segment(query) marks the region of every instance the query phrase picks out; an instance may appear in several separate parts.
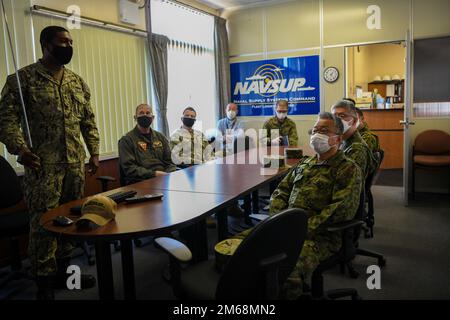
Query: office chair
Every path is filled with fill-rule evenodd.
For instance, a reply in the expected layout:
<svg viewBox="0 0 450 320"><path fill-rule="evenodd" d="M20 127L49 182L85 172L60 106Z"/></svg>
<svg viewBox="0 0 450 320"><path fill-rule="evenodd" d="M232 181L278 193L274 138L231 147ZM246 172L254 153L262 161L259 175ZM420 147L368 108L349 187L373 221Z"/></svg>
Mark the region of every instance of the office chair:
<svg viewBox="0 0 450 320"><path fill-rule="evenodd" d="M364 234L365 232L365 238L373 238L374 234L373 229L375 223L374 214L374 208L373 195L371 191L371 188L373 184L381 166L382 162L384 158L384 150L380 150L374 153L374 156L377 161L378 165L376 170L372 173L369 176L366 180L365 186L367 203L367 213L365 221Z"/></svg>
<svg viewBox="0 0 450 320"><path fill-rule="evenodd" d="M5 275L3 273L4 278L0 280L0 288L2 292L0 295L0 300L6 299L16 292L20 287L8 292L2 289L12 281L20 279L32 279L22 267L22 262L20 252L19 237L29 233L29 213L26 211L21 211L4 214L0 214L0 239L9 238L11 263L10 262L11 271ZM23 197L19 180L15 171L6 160L0 156L0 209L4 209L12 207L18 204L22 201Z"/></svg>
<svg viewBox="0 0 450 320"><path fill-rule="evenodd" d="M412 163L412 198L415 199L416 175L417 168L433 170L445 168L450 168L450 135L443 131L439 130L426 130L418 135L415 140L412 153L413 160Z"/></svg>
<svg viewBox="0 0 450 320"><path fill-rule="evenodd" d="M354 219L329 225L326 230L331 233L339 232L341 235L342 242L340 250L335 254L320 263L318 267L313 272L311 279L311 297L314 299L336 299L346 297L351 297L352 300L359 300L360 298L356 290L352 288L338 289L334 290L324 291L323 274L326 271L340 265L341 274L345 272L345 268L347 267L352 278L357 278L359 274L354 269L351 262L355 257L357 253L357 239L364 223L363 218L365 214L365 192L363 191L360 195L359 205Z"/></svg>
<svg viewBox="0 0 450 320"><path fill-rule="evenodd" d="M256 226L249 235L245 238L225 265L222 274L218 271L213 260L203 261L182 269L180 263L190 262L192 255L188 248L176 240L163 237L155 239L156 245L169 254L171 269L171 284L175 295L179 298L186 298L199 300L214 299L228 300L233 299L278 299L281 287L294 268L300 254L307 232L307 213L301 209L288 209L265 220ZM272 238L275 233L277 235L276 239Z"/></svg>
<svg viewBox="0 0 450 320"><path fill-rule="evenodd" d="M108 184L113 181L116 181L116 179L110 176L100 176L96 178L101 182L102 186L102 192L104 192L108 190ZM152 242L151 241L147 239L152 239L147 237L145 238L132 239L136 247L142 247ZM125 174L122 168L119 163L119 178L120 186L125 186L128 184L127 183L125 179ZM118 241L114 241L114 246L116 250L116 251L120 250L120 242Z"/></svg>
<svg viewBox="0 0 450 320"><path fill-rule="evenodd" d="M367 220L367 212L365 209L365 192L363 192L360 197L360 201L358 209L356 214L353 220L349 222L349 226L345 223L341 226L340 224L335 232L339 231L348 234L351 232L353 240L351 245L348 238L343 239L346 243L347 251L354 251L347 248L355 248L355 253L352 258L348 258L340 264L341 268L341 273L345 273L345 269L347 268L349 272L350 278L356 278L360 275L354 268L351 261L357 255L376 258L378 266L381 268L386 265L386 260L382 254L372 251L360 248L359 245L359 239L364 225ZM353 226L353 222L355 222L356 226ZM332 230L336 229L335 225ZM347 231L350 227L351 230Z"/></svg>

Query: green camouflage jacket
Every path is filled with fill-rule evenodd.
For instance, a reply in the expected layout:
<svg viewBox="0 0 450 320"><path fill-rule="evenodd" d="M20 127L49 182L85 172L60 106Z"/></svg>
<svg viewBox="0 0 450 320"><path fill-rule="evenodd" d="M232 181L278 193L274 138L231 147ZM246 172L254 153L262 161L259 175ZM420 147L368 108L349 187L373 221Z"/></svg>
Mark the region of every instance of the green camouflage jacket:
<svg viewBox="0 0 450 320"><path fill-rule="evenodd" d="M367 145L363 140L361 136L357 130L353 135L343 142L342 149L347 157L351 159L361 168L363 174L364 180L371 173L375 171L377 167L377 163L375 158L373 154Z"/></svg>
<svg viewBox="0 0 450 320"><path fill-rule="evenodd" d="M267 138L263 137L260 142L264 145L270 145L271 137L271 130L279 129L279 137L288 136L289 146L298 146L298 138L297 131L295 123L291 119L287 118L281 123L276 116L274 116L266 121L262 128L267 130Z"/></svg>
<svg viewBox="0 0 450 320"><path fill-rule="evenodd" d="M351 160L346 157L340 149L335 156L321 163L317 157L306 157L288 173L271 196L270 215L276 214L287 208L302 208L308 213L308 232L307 239L315 241L320 237L330 240L330 245L340 247L340 235L330 233L324 229L326 225L352 219L356 213L358 207L362 185L362 173L358 166Z"/></svg>
<svg viewBox="0 0 450 320"><path fill-rule="evenodd" d="M202 132L195 130L190 131L182 127L180 127L171 134L170 141L170 147L172 150L172 160L177 165L183 164L188 165L199 164L211 160L213 157L213 153L212 146L208 142Z"/></svg>
<svg viewBox="0 0 450 320"><path fill-rule="evenodd" d="M19 72L33 146L33 152L41 158L41 162L46 164L67 163L75 163L84 161L86 155L81 138L80 133L83 137L90 155L99 155L99 136L95 121L95 117L90 104L90 92L88 87L81 77L65 67L62 82L58 82L41 63L38 62L22 68ZM20 128L24 126L24 121L17 83L15 75L9 75L1 94L0 105L0 141L5 144L10 153L17 154L21 148L27 148L26 140Z"/></svg>
<svg viewBox="0 0 450 320"><path fill-rule="evenodd" d="M380 148L378 136L373 133L369 128L367 124L366 125L365 123L363 128L359 129L359 132L362 138L366 143L373 154L374 153L380 150Z"/></svg>
<svg viewBox="0 0 450 320"><path fill-rule="evenodd" d="M137 126L120 139L118 144L119 148L119 162L123 176L122 178L126 184L138 182L155 176L155 171L171 172L176 170L176 166L172 163L171 152L168 141L163 134L151 128L150 135L142 135Z"/></svg>

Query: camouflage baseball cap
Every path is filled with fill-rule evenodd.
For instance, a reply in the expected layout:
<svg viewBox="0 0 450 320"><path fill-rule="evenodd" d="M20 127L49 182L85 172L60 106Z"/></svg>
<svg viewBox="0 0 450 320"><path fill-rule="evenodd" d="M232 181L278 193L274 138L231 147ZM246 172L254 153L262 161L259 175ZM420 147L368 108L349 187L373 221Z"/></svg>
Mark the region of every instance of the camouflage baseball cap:
<svg viewBox="0 0 450 320"><path fill-rule="evenodd" d="M100 195L96 195L87 199L83 205L81 209L81 218L77 221L77 225L82 226L86 222L92 222L98 226L103 226L115 218L117 207L117 203L108 197Z"/></svg>
<svg viewBox="0 0 450 320"><path fill-rule="evenodd" d="M219 272L223 272L225 266L238 247L241 243L243 239L230 238L232 239L227 239L220 242L216 244L214 248L216 260L215 259L216 264L216 268L217 268Z"/></svg>

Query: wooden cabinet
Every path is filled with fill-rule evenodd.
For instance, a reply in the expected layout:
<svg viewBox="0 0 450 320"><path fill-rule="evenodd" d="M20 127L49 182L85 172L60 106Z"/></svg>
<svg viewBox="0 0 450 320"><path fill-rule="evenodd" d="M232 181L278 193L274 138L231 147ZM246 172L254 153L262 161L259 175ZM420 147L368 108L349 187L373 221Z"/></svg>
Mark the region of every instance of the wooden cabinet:
<svg viewBox="0 0 450 320"><path fill-rule="evenodd" d="M403 168L403 127L399 122L403 119L404 111L403 109L368 109L363 111L365 120L371 130L378 136L381 148L383 149L385 153L383 162L381 168L384 169L394 169Z"/></svg>
<svg viewBox="0 0 450 320"><path fill-rule="evenodd" d="M390 97L390 103L404 103L404 80L393 80L391 81L377 81L368 83L368 91L373 92L375 88L380 95L384 98ZM394 90L393 91L393 95L391 92L388 97L388 86L393 86Z"/></svg>

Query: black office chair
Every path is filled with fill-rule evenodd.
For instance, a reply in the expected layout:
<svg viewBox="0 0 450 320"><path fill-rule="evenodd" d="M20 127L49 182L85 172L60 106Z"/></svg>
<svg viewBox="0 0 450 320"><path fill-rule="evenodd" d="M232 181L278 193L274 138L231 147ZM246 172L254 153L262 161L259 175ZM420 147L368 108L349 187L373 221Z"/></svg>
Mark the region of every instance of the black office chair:
<svg viewBox="0 0 450 320"><path fill-rule="evenodd" d="M101 182L102 186L102 192L104 192L108 190L109 184L111 182L116 181L116 179L110 176L100 176L96 178ZM146 238L141 238L133 239L133 241L136 247L142 247L152 242L152 238L148 237L144 237ZM121 186L125 186L128 184L125 179L125 174L122 168L119 163L119 178L120 184ZM120 242L115 240L114 245L116 251L120 250Z"/></svg>
<svg viewBox="0 0 450 320"><path fill-rule="evenodd" d="M373 238L374 234L373 229L375 223L374 212L374 206L373 195L371 191L371 188L376 178L384 158L384 150L380 150L374 153L374 156L377 161L378 165L376 170L367 178L365 186L367 203L367 215L365 220L366 226L364 230L365 234L365 238Z"/></svg>
<svg viewBox="0 0 450 320"><path fill-rule="evenodd" d="M351 278L357 278L360 274L353 268L352 261L356 255L376 258L378 266L381 268L386 265L386 260L382 254L372 251L360 248L359 243L359 239L366 221L367 221L367 212L365 209L365 192L363 192L360 197L360 203L356 214L353 220L346 223L339 224L336 226L332 226L331 229L334 232L343 232L343 246L347 248L347 253L343 257L341 254L341 258L345 257L345 259L341 259L340 265L342 274L347 269ZM348 242L350 241L349 235L352 234L352 243ZM352 254L348 254L349 251Z"/></svg>
<svg viewBox="0 0 450 320"><path fill-rule="evenodd" d="M6 214L0 214L0 239L8 238L10 245L10 253L11 261L10 263L11 271L4 274L0 280L0 300L6 299L15 293L20 287L16 288L8 292L4 287L12 281L20 279L31 279L26 270L23 269L20 252L19 237L29 233L29 212L24 211ZM19 180L15 171L5 159L0 156L0 209L12 207L20 203L23 197Z"/></svg>
<svg viewBox="0 0 450 320"><path fill-rule="evenodd" d="M222 273L218 272L213 260L199 262L184 269L180 268L180 263L190 261L191 255L189 249L179 242L170 238L158 238L154 240L159 247L170 255L172 279L171 284L177 297L202 300L211 299L227 300L232 299L275 299L279 297L280 289L283 284L292 271L299 257L307 232L307 213L300 209L288 209L265 220L256 226L249 235L245 238L225 265Z"/></svg>
<svg viewBox="0 0 450 320"><path fill-rule="evenodd" d="M339 265L342 273L344 273L347 267L351 277L354 278L358 277L358 273L354 269L351 262L355 257L357 253L358 239L362 227L364 223L363 219L365 214L365 193L361 191L359 205L355 217L351 220L330 225L326 230L331 233L337 232L341 234L342 240L341 248L336 254L321 262L317 268L313 272L311 279L311 295L313 299L335 299L347 297L351 297L353 301L360 299L356 289L350 288L331 290L324 292L323 273Z"/></svg>

